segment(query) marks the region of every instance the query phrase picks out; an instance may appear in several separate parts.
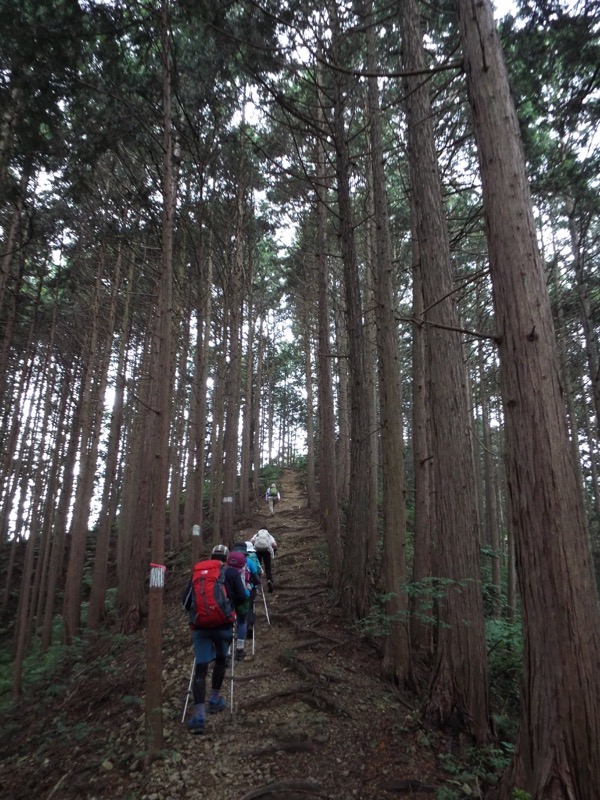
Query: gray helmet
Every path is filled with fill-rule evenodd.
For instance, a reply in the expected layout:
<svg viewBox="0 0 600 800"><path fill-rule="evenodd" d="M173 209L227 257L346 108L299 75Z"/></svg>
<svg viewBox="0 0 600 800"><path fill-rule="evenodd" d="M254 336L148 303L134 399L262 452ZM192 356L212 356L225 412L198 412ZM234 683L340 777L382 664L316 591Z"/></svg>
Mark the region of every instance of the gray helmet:
<svg viewBox="0 0 600 800"><path fill-rule="evenodd" d="M212 558L217 559L222 561L226 561L227 557L228 557L229 551L228 547L222 544L219 544L213 548L211 555L212 555Z"/></svg>

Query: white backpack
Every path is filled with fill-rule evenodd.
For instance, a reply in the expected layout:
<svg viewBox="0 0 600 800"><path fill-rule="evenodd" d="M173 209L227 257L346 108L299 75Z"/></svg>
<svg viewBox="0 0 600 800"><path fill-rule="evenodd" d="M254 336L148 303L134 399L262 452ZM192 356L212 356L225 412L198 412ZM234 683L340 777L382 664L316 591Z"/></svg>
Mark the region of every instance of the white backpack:
<svg viewBox="0 0 600 800"><path fill-rule="evenodd" d="M271 538L269 533L266 529L262 529L258 531L258 532L254 541L254 545L256 550L269 550L271 547Z"/></svg>

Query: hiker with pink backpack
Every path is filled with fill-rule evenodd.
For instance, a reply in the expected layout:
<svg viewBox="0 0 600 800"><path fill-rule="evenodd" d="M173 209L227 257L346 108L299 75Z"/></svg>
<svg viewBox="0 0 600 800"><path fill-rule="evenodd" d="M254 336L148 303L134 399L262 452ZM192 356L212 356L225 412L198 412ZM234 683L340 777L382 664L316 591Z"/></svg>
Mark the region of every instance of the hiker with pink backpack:
<svg viewBox="0 0 600 800"><path fill-rule="evenodd" d="M253 639L255 618L255 602L257 590L261 585L263 570L260 564L255 548L251 541L236 542L231 550L240 552L246 555L246 564L243 578L245 579L246 587L250 590L249 607L246 617L246 639ZM239 640L239 629L238 631L238 642Z"/></svg>
<svg viewBox="0 0 600 800"><path fill-rule="evenodd" d="M216 713L224 710L226 701L221 692L227 666L227 656L233 640L236 617L236 608L242 608L247 599L248 595L238 569L226 563L230 549L221 544L213 548L211 558L194 565L192 576L181 601L189 617L195 656L195 669L192 686L194 708L192 717L187 724L189 731L196 734L204 732L206 713ZM212 674L208 708L206 709L206 681L209 664L215 662Z"/></svg>
<svg viewBox="0 0 600 800"><path fill-rule="evenodd" d="M236 548L234 544L234 548L229 554L227 558L227 565L234 568L239 574L244 585L246 596L243 604L237 605L235 609L237 618L237 630L236 645L234 657L236 661L242 661L245 657L245 642L247 631L247 620L252 604L252 576L247 559L247 554Z"/></svg>

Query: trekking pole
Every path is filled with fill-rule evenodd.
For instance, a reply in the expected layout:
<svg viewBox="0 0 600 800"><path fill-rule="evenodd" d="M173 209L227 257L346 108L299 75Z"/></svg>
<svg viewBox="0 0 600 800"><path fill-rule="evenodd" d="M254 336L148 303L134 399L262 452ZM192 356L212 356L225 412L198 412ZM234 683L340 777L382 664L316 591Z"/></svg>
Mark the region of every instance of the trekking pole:
<svg viewBox="0 0 600 800"><path fill-rule="evenodd" d="M264 604L267 623L270 627L270 620L268 612L266 598L263 588L261 584L261 592L263 599Z"/></svg>
<svg viewBox="0 0 600 800"><path fill-rule="evenodd" d="M231 670L230 693L230 713L233 717L234 709L234 680L235 658L235 654L237 639L237 622L234 626L234 634L232 639L231 650Z"/></svg>
<svg viewBox="0 0 600 800"><path fill-rule="evenodd" d="M181 721L183 723L185 719L186 714L193 682L196 663L195 655L192 664L192 668L190 676L190 679L186 696L186 699Z"/></svg>

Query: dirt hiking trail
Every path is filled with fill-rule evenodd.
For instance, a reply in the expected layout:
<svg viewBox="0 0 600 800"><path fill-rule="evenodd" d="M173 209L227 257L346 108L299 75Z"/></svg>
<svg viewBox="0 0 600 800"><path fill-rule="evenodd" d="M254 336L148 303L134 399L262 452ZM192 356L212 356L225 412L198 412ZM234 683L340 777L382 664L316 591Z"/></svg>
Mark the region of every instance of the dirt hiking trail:
<svg viewBox="0 0 600 800"><path fill-rule="evenodd" d="M234 664L232 709L230 669L222 687L228 705L224 712L207 717L205 734L192 735L181 721L194 657L191 638L179 600L189 577L189 549L168 561L163 658L165 757L144 768L144 720L145 636L100 638L64 668L64 675L25 699L0 719L0 796L8 800L109 800L353 800L382 800L395 797L432 798L436 787L444 786L435 755L443 740L420 728L417 699L401 694L380 679L380 657L375 647L344 622L326 586L325 542L316 520L309 514L299 474L289 469L278 483L282 498L273 517L260 497L252 514L236 524L236 540L250 538L260 527L267 527L279 544L274 566L274 592L265 594L270 624L266 620L263 598L257 597L255 642L246 641L246 660ZM185 720L193 714L191 697Z"/></svg>

